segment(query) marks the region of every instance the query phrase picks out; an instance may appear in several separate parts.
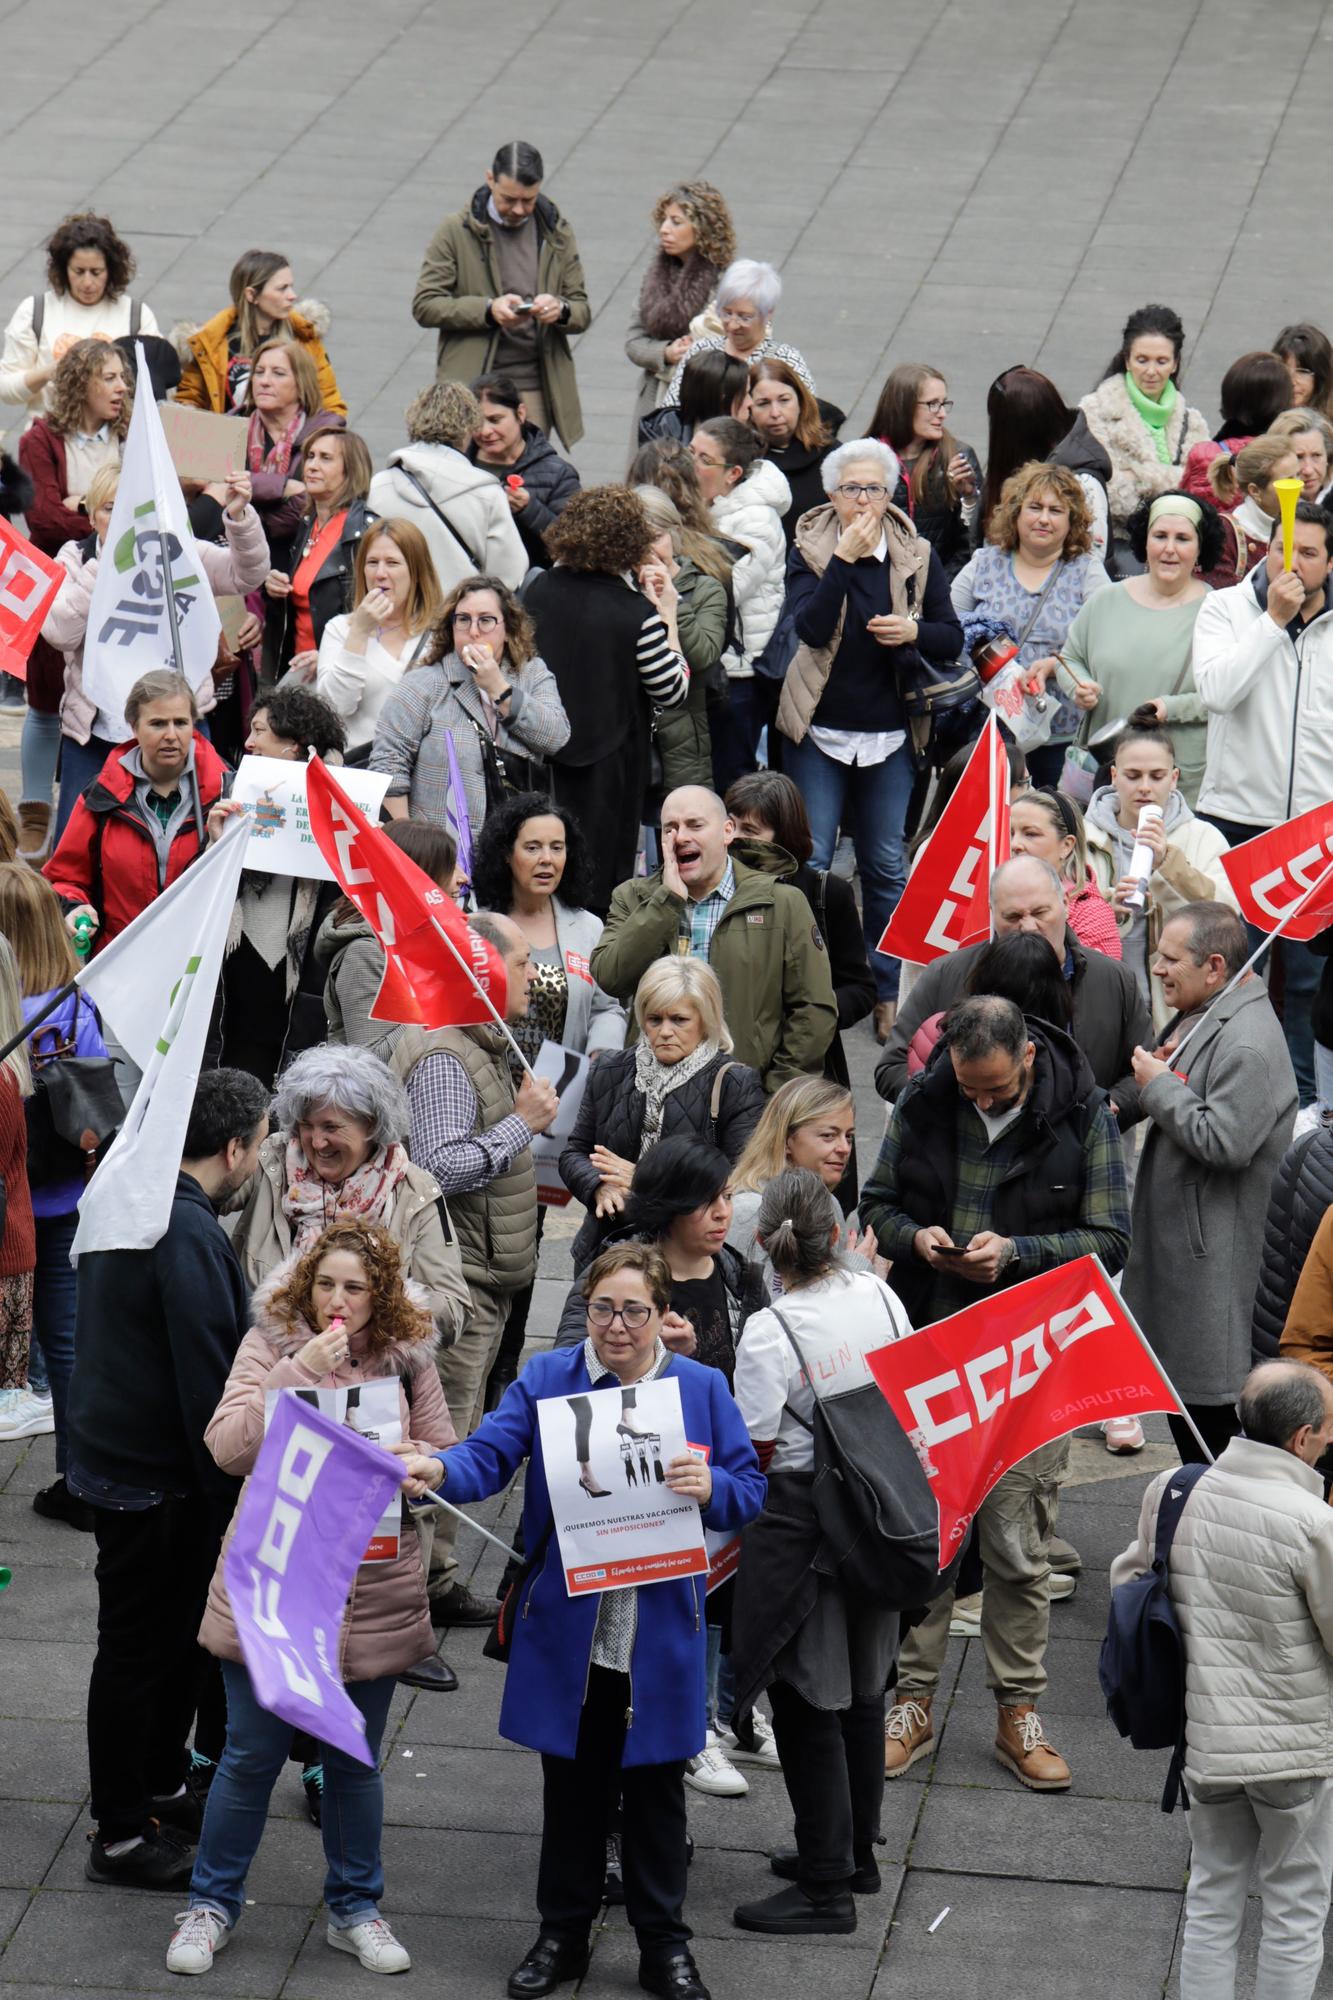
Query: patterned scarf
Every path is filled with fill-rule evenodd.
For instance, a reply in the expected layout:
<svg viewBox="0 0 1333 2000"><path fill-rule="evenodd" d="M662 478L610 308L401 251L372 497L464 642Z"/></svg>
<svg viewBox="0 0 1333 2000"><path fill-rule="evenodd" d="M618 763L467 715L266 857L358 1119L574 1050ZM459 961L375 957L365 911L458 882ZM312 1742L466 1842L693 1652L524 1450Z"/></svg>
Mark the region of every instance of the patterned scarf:
<svg viewBox="0 0 1333 2000"><path fill-rule="evenodd" d="M256 410L250 419L246 446L247 468L251 474L270 473L280 475L285 482L289 475L296 440L307 418L304 409L298 406L291 422L277 441L271 441L260 413Z"/></svg>
<svg viewBox="0 0 1333 2000"><path fill-rule="evenodd" d="M309 1164L298 1137L292 1135L286 1146L283 1211L291 1229L294 1249L304 1251L334 1221L359 1218L384 1224L396 1189L406 1173L409 1161L405 1148L398 1142L376 1149L363 1164L336 1187L321 1180Z"/></svg>
<svg viewBox="0 0 1333 2000"><path fill-rule="evenodd" d="M668 1095L708 1066L720 1052L718 1042L711 1040L702 1041L693 1052L672 1065L662 1065L654 1055L646 1039L636 1045L635 1087L645 1097L645 1112L638 1158L642 1159L661 1138L665 1101Z"/></svg>
<svg viewBox="0 0 1333 2000"><path fill-rule="evenodd" d="M670 257L659 249L650 262L642 282L639 304L640 321L651 338L669 341L687 332L691 321L705 306L712 295L719 274L713 265L692 251L682 260Z"/></svg>

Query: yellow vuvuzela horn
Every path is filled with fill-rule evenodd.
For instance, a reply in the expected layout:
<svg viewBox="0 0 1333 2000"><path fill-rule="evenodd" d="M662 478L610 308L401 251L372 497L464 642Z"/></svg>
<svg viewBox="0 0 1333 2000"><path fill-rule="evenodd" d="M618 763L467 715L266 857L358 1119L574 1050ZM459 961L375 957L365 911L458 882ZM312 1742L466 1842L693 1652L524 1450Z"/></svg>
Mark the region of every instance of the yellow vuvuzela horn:
<svg viewBox="0 0 1333 2000"><path fill-rule="evenodd" d="M1283 553L1283 569L1290 572L1292 565L1293 537L1296 505L1303 492L1303 481L1297 477L1273 480L1273 488L1279 500L1282 531Z"/></svg>

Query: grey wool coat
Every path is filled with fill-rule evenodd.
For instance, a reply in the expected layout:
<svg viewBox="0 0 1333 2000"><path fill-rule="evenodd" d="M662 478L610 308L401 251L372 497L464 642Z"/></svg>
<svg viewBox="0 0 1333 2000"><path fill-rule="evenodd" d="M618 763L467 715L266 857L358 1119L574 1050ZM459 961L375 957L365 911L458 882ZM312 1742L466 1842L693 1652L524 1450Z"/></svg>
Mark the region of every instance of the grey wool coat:
<svg viewBox="0 0 1333 2000"><path fill-rule="evenodd" d="M1251 1318L1272 1181L1290 1140L1297 1106L1297 1089L1284 1035L1261 980L1252 975L1212 1008L1171 1069L1153 1079L1140 1093L1141 1110L1150 1121L1134 1192L1132 1241L1122 1295L1180 1396L1188 1405L1232 1404L1252 1363Z"/></svg>

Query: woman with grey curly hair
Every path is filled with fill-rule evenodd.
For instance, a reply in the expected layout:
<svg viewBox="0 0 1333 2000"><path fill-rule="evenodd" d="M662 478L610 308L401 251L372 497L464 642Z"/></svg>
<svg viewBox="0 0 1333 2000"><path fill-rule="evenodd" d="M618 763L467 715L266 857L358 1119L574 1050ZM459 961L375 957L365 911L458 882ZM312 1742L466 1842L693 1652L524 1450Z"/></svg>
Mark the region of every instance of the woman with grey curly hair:
<svg viewBox="0 0 1333 2000"><path fill-rule="evenodd" d="M519 587L529 565L510 505L495 477L473 464L465 454L480 420L480 407L474 394L460 381L435 382L416 396L404 411L409 443L391 453L386 468L372 479L368 504L380 517L410 520L426 538L444 596L467 576L478 572L498 576L511 590Z"/></svg>

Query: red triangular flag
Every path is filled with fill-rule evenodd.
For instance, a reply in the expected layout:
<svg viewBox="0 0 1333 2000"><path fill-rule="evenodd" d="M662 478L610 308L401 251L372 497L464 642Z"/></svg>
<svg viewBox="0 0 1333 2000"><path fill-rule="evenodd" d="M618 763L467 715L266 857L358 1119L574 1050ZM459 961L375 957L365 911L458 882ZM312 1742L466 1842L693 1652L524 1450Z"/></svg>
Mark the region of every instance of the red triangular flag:
<svg viewBox="0 0 1333 2000"><path fill-rule="evenodd" d="M988 721L955 790L922 852L876 950L922 965L990 936L989 884L994 869L1009 857L1009 765L1003 741L993 715Z"/></svg>

